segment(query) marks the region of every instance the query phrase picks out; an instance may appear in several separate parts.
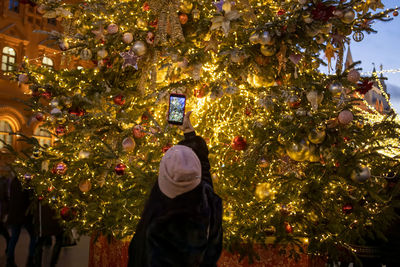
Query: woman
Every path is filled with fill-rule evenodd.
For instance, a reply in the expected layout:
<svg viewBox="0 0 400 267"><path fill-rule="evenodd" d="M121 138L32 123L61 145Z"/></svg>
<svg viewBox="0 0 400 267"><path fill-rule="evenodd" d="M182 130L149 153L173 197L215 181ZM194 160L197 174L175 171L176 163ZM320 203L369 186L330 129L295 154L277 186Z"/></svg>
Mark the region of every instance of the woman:
<svg viewBox="0 0 400 267"><path fill-rule="evenodd" d="M185 139L175 146L169 149L161 160L158 179L151 192L129 248L129 267L157 267L180 266L185 267L216 266L222 250L222 208L221 199L214 193L210 173L210 165L208 159L208 150L204 139L196 135L189 118L191 111L185 115L183 126L178 127L184 132Z"/></svg>

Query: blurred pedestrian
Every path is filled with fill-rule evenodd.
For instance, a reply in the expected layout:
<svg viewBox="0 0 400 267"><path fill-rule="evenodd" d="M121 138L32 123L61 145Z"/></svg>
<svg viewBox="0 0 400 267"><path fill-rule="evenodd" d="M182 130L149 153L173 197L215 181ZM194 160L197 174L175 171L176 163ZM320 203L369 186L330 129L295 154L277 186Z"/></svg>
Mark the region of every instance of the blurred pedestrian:
<svg viewBox="0 0 400 267"><path fill-rule="evenodd" d="M14 253L15 255L15 248L20 236L21 230L24 227L27 231L30 237L29 251L28 256L27 266L33 266L33 255L35 243L35 238L33 228L32 216L29 214L28 209L30 205L30 193L27 189L23 189L21 184L18 178L14 177L11 182L10 189L10 193L9 212L7 220L7 223L11 230L11 237L8 243L7 260L7 267L16 267Z"/></svg>
<svg viewBox="0 0 400 267"><path fill-rule="evenodd" d="M42 261L43 247L45 246L52 245L52 237L55 236L55 243L53 247L51 256L50 267L54 267L56 266L63 243L64 230L63 229L58 218L56 216L56 212L48 204L41 201L38 201L37 211L35 213L35 220L36 232L38 237L37 242L35 248L35 257L34 262L35 267L42 267ZM50 241L50 244L47 243Z"/></svg>

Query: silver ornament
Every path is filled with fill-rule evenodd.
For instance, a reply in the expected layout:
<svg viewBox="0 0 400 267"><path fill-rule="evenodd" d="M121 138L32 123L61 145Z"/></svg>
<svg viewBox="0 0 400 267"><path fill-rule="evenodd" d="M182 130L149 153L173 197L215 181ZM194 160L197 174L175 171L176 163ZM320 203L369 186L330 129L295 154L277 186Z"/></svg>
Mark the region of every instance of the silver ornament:
<svg viewBox="0 0 400 267"><path fill-rule="evenodd" d="M263 45L271 45L273 44L273 40L269 32L268 31L264 31L260 36L259 43Z"/></svg>
<svg viewBox="0 0 400 267"><path fill-rule="evenodd" d="M90 152L88 151L81 150L79 153L78 157L80 158L78 159L84 159L89 158L90 154Z"/></svg>
<svg viewBox="0 0 400 267"><path fill-rule="evenodd" d="M102 60L104 58L107 57L108 53L107 50L103 49L102 49L98 51L97 54Z"/></svg>
<svg viewBox="0 0 400 267"><path fill-rule="evenodd" d="M316 111L318 110L318 107L321 103L323 99L323 94L318 92L314 90L307 92L306 97L307 99L310 103L313 110Z"/></svg>
<svg viewBox="0 0 400 267"><path fill-rule="evenodd" d="M128 33L124 33L122 39L124 43L128 44L132 42L133 41L133 37L132 33L126 32Z"/></svg>
<svg viewBox="0 0 400 267"><path fill-rule="evenodd" d="M107 30L108 33L110 34L114 34L118 32L118 25L117 25L113 23L113 24L108 25Z"/></svg>
<svg viewBox="0 0 400 267"><path fill-rule="evenodd" d="M370 169L366 166L360 165L357 169L352 171L351 178L354 181L360 183L362 183L369 179L371 176Z"/></svg>
<svg viewBox="0 0 400 267"><path fill-rule="evenodd" d="M342 84L338 83L332 83L329 87L329 91L331 92L333 96L339 96L341 94L342 90L343 89Z"/></svg>
<svg viewBox="0 0 400 267"><path fill-rule="evenodd" d="M147 53L147 48L145 42L141 41L137 41L133 44L132 49L136 55L141 56L142 56Z"/></svg>

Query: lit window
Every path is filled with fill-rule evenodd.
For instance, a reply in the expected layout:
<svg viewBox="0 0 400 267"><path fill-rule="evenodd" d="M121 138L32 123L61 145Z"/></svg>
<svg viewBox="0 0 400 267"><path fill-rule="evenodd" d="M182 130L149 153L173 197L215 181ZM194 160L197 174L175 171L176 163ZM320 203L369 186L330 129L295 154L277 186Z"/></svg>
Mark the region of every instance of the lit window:
<svg viewBox="0 0 400 267"><path fill-rule="evenodd" d="M12 71L14 67L14 65L16 61L16 53L14 49L6 46L6 47L3 48L2 53L2 61L1 70L4 71Z"/></svg>
<svg viewBox="0 0 400 267"><path fill-rule="evenodd" d="M9 0L9 10L15 12L19 13L17 12L19 12L19 1L17 0Z"/></svg>
<svg viewBox="0 0 400 267"><path fill-rule="evenodd" d="M12 145L13 141L13 136L8 133L12 133L13 131L10 124L6 121L2 120L0 120L0 140L4 141L6 144L11 145ZM2 142L0 142L0 148L2 148L4 147L4 143Z"/></svg>
<svg viewBox="0 0 400 267"><path fill-rule="evenodd" d="M39 127L37 127L34 132L34 136L38 141L41 146L43 146L48 145L46 146L51 146L51 143L52 139L51 135L46 129Z"/></svg>
<svg viewBox="0 0 400 267"><path fill-rule="evenodd" d="M52 59L45 56L44 56L42 60L42 65L46 67L51 68L53 67L53 61Z"/></svg>

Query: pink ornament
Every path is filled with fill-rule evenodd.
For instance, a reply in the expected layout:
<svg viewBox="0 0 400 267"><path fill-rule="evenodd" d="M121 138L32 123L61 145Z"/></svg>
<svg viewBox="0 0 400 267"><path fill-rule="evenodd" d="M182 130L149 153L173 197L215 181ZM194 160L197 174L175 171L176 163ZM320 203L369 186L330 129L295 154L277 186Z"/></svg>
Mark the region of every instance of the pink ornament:
<svg viewBox="0 0 400 267"><path fill-rule="evenodd" d="M346 125L350 123L353 119L353 115L351 111L347 110L344 110L340 112L338 118L339 123L344 124L342 125Z"/></svg>
<svg viewBox="0 0 400 267"><path fill-rule="evenodd" d="M360 78L360 73L356 70L354 69L352 70L348 73L347 78L349 82L356 83L358 82Z"/></svg>
<svg viewBox="0 0 400 267"><path fill-rule="evenodd" d="M113 23L113 24L108 25L107 30L108 33L110 34L114 34L118 32L118 25L117 25Z"/></svg>

